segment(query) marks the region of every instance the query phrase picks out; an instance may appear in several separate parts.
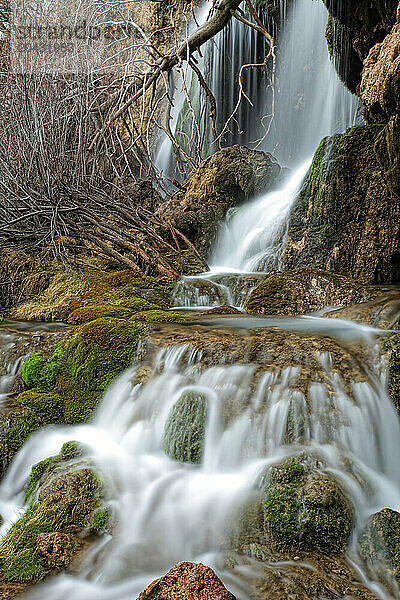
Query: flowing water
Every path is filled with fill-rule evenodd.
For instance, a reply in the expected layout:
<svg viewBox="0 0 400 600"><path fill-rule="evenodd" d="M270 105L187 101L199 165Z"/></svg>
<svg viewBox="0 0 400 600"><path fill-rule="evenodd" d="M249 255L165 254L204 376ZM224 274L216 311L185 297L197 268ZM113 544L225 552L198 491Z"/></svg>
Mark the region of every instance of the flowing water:
<svg viewBox="0 0 400 600"><path fill-rule="evenodd" d="M17 455L0 486L0 512L4 520L2 532L24 511L23 496L31 466L59 451L63 443L72 439L84 442L97 469L108 483L108 504L112 510L115 529L112 536L104 534L87 552L77 575L63 574L28 592L31 600L134 600L146 586L180 560L202 562L213 567L239 600L250 600L249 588L243 582L243 569L228 569L223 555L230 544L231 525L244 502L260 487L268 468L288 456L304 451L318 456L324 470L342 481L356 508L355 526L348 554L366 582L381 599L390 597L375 581L364 576L355 540L369 515L387 506L400 511L400 422L386 391L385 370L375 346L379 331L347 321L337 321L320 318L284 319L261 319L238 316L205 323L204 327L239 328L244 337L246 329L263 327L279 332L300 331L304 334L336 337L346 353L349 343L365 349L365 357L376 353L376 360L359 365L362 376L348 382L346 375L333 368L332 356L326 350L316 354L321 368L304 383L302 362L277 369L264 364L230 364L229 357L220 356L220 364L205 364L201 353L189 344L163 348L152 362L152 371L147 383L133 385L137 365L120 377L107 391L92 424L46 428L32 435ZM177 304L202 307L226 302L240 306L264 272L279 267L288 213L310 165L309 157L323 136L353 124L357 105L340 84L329 61L323 37L327 14L320 1L298 0L292 4L282 36L276 116L269 143L282 162L296 167L281 188L230 212L211 258L212 272L182 281L176 293ZM164 434L170 410L185 393L205 399L207 410L202 464L194 465L172 461L164 451ZM240 29L236 25L210 45L210 52L231 37L236 48ZM185 101L177 90L172 129L176 129ZM171 148L166 141L160 157L161 170L167 171ZM250 562L246 564L246 576L250 578L257 568ZM252 45L246 37L240 51L244 55ZM0 344L13 343L5 335Z"/></svg>
<svg viewBox="0 0 400 600"><path fill-rule="evenodd" d="M200 352L189 345L180 345L158 351L148 383L132 385L135 367L118 379L107 392L92 424L73 427L51 427L34 434L17 456L0 487L0 511L5 519L14 519L23 509L23 488L33 464L58 452L64 442L74 439L85 443L98 470L109 484L109 500L116 524L113 537L106 535L93 546L83 562L79 576L62 575L31 591L28 596L33 599L60 600L67 596L71 600L132 600L154 579L182 560L206 563L215 569L239 600L251 598L242 586L240 574L224 567L224 550L229 544L228 533L238 510L259 485L268 467L303 450L316 455L326 471L342 481L356 506L355 535L349 554L357 562L356 535L370 514L385 506L400 510L400 423L386 391L380 368L370 370L367 380L354 382L348 390L341 376L333 368L329 352L318 356L325 380L316 375L305 389L300 384L301 365L261 371L253 364L204 366ZM206 398L208 409L203 459L197 466L172 461L163 451L164 433L169 413L174 404L188 392ZM376 330L345 321L339 328L342 342L355 341L373 348ZM289 330L336 331L332 320L316 319L284 319L281 325ZM289 442L286 435L294 413L297 426ZM369 583L382 598L387 597L377 584ZM263 326L278 326L276 320ZM227 410L231 417L226 423Z"/></svg>

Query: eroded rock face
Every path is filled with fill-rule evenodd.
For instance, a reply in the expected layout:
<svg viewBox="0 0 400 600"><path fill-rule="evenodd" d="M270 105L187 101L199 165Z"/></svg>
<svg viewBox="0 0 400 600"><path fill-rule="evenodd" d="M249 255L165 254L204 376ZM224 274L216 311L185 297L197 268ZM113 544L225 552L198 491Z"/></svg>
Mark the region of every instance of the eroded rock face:
<svg viewBox="0 0 400 600"><path fill-rule="evenodd" d="M400 23L397 23L393 28L390 34L386 36L383 42L376 44L370 51L368 56L364 62L361 83L359 87L359 94L363 103L365 116L369 122L375 122L379 123L386 122L391 116L399 113L400 107Z"/></svg>
<svg viewBox="0 0 400 600"><path fill-rule="evenodd" d="M236 600L234 595L227 590L211 568L198 564L186 562L181 562L174 567L164 576L150 584L147 589L140 594L138 600Z"/></svg>
<svg viewBox="0 0 400 600"><path fill-rule="evenodd" d="M310 171L297 200L294 204L289 218L288 239L284 260L283 269L296 269L306 267L316 267L352 277L360 282L377 283L394 283L400 281L400 198L395 192L398 163L398 151L385 136L389 134L379 126L358 126L350 129L343 134L324 139L316 152Z"/></svg>
<svg viewBox="0 0 400 600"><path fill-rule="evenodd" d="M187 182L184 190L162 204L156 214L163 220L170 222L193 242L205 258L208 254L216 235L220 222L225 216L228 209L238 205L253 195L271 190L277 183L281 175L281 168L274 158L268 153L253 151L241 146L235 146L218 151L204 161Z"/></svg>
<svg viewBox="0 0 400 600"><path fill-rule="evenodd" d="M377 292L371 287L363 286L352 280L342 276L316 269L302 269L297 271L277 272L270 274L256 289L252 291L245 303L245 310L249 313L272 315L298 315L320 310L327 306L340 306L352 304L364 301L374 297Z"/></svg>
<svg viewBox="0 0 400 600"><path fill-rule="evenodd" d="M359 541L360 552L370 570L378 572L382 580L387 580L394 577L400 581L400 544L399 540L400 530L400 513L388 508L386 508L372 515L369 519Z"/></svg>
<svg viewBox="0 0 400 600"><path fill-rule="evenodd" d="M340 77L354 94L361 79L361 73L363 66L363 62L367 57L371 48L376 44L382 41L390 31L396 21L396 13L398 0L357 0L323 0L331 15L328 39L328 44L335 57L335 65Z"/></svg>

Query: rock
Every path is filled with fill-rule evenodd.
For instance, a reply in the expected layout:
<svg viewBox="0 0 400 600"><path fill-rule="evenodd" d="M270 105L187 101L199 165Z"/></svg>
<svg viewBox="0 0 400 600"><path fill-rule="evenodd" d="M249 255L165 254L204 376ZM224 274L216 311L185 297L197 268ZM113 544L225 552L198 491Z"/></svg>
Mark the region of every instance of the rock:
<svg viewBox="0 0 400 600"><path fill-rule="evenodd" d="M0 542L0 552L2 559L0 563L0 580L8 582L34 582L41 579L55 569L64 568L81 545L81 538L84 531L91 528L95 511L101 506L104 495L104 484L87 460L82 459L80 464L67 464L60 455L56 457L51 457L34 466L28 488L32 497L33 491L37 489L35 501L30 503L25 513L12 525Z"/></svg>
<svg viewBox="0 0 400 600"><path fill-rule="evenodd" d="M389 159L386 149L382 158L381 147L386 145L381 138L382 126L358 126L350 129L343 134L324 139L316 153L309 173L290 213L288 228L288 240L282 266L283 270L315 267L347 276L351 275L356 281L363 283L394 283L400 281L400 197L391 192L396 173L391 174L395 159ZM387 165L383 168L383 159ZM392 155L396 152L393 146Z"/></svg>
<svg viewBox="0 0 400 600"><path fill-rule="evenodd" d="M244 306L246 312L251 313L271 315L298 315L316 311L328 306L342 306L361 302L374 297L377 293L374 289L363 286L348 278L321 270L309 268L296 271L275 272L270 275L256 288L249 295Z"/></svg>
<svg viewBox="0 0 400 600"><path fill-rule="evenodd" d="M202 394L193 392L184 392L172 408L169 415L165 426L164 437L164 449L167 455L174 460L182 462L200 463L202 461L207 413L207 400Z"/></svg>
<svg viewBox="0 0 400 600"><path fill-rule="evenodd" d="M384 348L387 352L388 364L388 385L390 397L398 412L400 413L400 333L396 332L387 339L384 344Z"/></svg>
<svg viewBox="0 0 400 600"><path fill-rule="evenodd" d="M370 569L374 572L380 575L380 579L387 580L394 577L400 582L400 513L388 508L386 508L372 515L369 519L360 537L359 541L360 553Z"/></svg>
<svg viewBox="0 0 400 600"><path fill-rule="evenodd" d="M399 113L400 109L400 23L397 23L381 43L376 44L370 51L368 56L364 62L361 81L358 92L363 103L365 116L368 122L373 123L387 122L391 116Z"/></svg>
<svg viewBox="0 0 400 600"><path fill-rule="evenodd" d="M61 568L67 567L70 561L74 546L72 539L68 534L57 532L51 533L42 533L37 536L36 541L37 552L42 556L50 567Z"/></svg>
<svg viewBox="0 0 400 600"><path fill-rule="evenodd" d="M201 313L202 316L207 315L212 315L241 314L239 310L234 307L227 305L220 305L222 306L215 307Z"/></svg>
<svg viewBox="0 0 400 600"><path fill-rule="evenodd" d="M281 551L302 551L321 552L327 554L343 553L346 549L353 527L354 511L353 506L338 481L329 475L320 473L298 459L290 458L280 465L273 467L266 486L263 499L264 525L267 544L270 549Z"/></svg>
<svg viewBox="0 0 400 600"><path fill-rule="evenodd" d="M238 205L257 193L266 192L273 188L279 181L281 174L281 168L274 158L268 153L253 151L241 146L235 146L218 151L208 158L194 172L185 185L185 190L167 200L159 207L157 214L162 220L170 222L179 230L187 236L205 259L214 241L220 224L224 218L228 209Z"/></svg>
<svg viewBox="0 0 400 600"><path fill-rule="evenodd" d="M142 592L137 600L235 600L235 596L227 590L211 568L207 567L200 563L198 564L186 562L181 562L174 567L164 576L150 584L147 589Z"/></svg>
<svg viewBox="0 0 400 600"><path fill-rule="evenodd" d="M349 89L355 94L358 84L360 83L363 64L373 46L382 41L391 30L396 21L396 15L398 0L357 0L323 0L331 15L331 21L328 31L328 46L335 59L334 63L339 75Z"/></svg>

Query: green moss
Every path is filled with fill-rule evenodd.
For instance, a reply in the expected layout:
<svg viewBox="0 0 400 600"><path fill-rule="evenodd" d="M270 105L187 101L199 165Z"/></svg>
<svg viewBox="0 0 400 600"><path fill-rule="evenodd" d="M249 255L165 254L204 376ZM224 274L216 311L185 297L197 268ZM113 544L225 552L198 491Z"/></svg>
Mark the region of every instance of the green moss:
<svg viewBox="0 0 400 600"><path fill-rule="evenodd" d="M110 509L109 507L105 507L100 509L99 509L95 512L93 520L93 526L95 529L100 531L105 529L107 526L109 521L110 515Z"/></svg>
<svg viewBox="0 0 400 600"><path fill-rule="evenodd" d="M383 345L384 350L387 352L388 360L389 386L389 390L390 396L398 412L400 412L400 333L396 332L386 339Z"/></svg>
<svg viewBox="0 0 400 600"><path fill-rule="evenodd" d="M0 426L0 454L2 458L1 468L3 473L10 463L13 457L24 444L29 436L40 427L41 424L37 416L30 411L26 410L21 406L20 410L12 413L5 422L2 422Z"/></svg>
<svg viewBox="0 0 400 600"><path fill-rule="evenodd" d="M178 461L199 464L202 459L203 453L206 421L208 412L207 407L207 400L203 395L195 392L185 392L174 405L171 410L166 423L164 434L164 449L167 455L171 458Z"/></svg>
<svg viewBox="0 0 400 600"><path fill-rule="evenodd" d="M22 377L24 382L28 388L32 388L38 386L43 376L43 370L46 363L46 359L42 353L33 353L26 358L22 367Z"/></svg>
<svg viewBox="0 0 400 600"><path fill-rule="evenodd" d="M34 390L30 390L22 393L18 396L18 402L25 407L31 409L43 423L59 423L63 421L63 411L62 400L58 394L53 393L41 392Z"/></svg>
<svg viewBox="0 0 400 600"><path fill-rule="evenodd" d="M353 508L337 481L330 476L311 470L295 459L290 459L283 464L273 468L265 489L263 500L265 531L271 548L281 551L315 551L327 553L345 552L353 525Z"/></svg>
<svg viewBox="0 0 400 600"><path fill-rule="evenodd" d="M108 317L115 317L120 318L127 317L132 311L128 308L121 306L104 304L100 305L89 305L76 309L69 315L68 322L75 324L81 324L90 322L99 318Z"/></svg>
<svg viewBox="0 0 400 600"><path fill-rule="evenodd" d="M73 460L84 457L88 453L88 449L85 445L80 442L76 441L71 441L64 443L61 449L60 454L60 460L65 461Z"/></svg>
<svg viewBox="0 0 400 600"><path fill-rule="evenodd" d="M148 311L135 313L133 319L138 322L175 322L179 323L189 320L186 316L176 312L163 311L159 310L150 310Z"/></svg>
<svg viewBox="0 0 400 600"><path fill-rule="evenodd" d="M50 457L41 461L33 466L31 470L31 473L26 490L25 497L25 503L27 503L36 489L39 482L44 473L47 471L50 466L55 464L58 460L58 456Z"/></svg>
<svg viewBox="0 0 400 600"><path fill-rule="evenodd" d="M102 395L111 382L124 370L132 364L135 358L140 337L144 330L144 326L131 321L112 318L101 318L76 328L66 339L59 343L52 357L42 368L42 374L37 388L20 394L18 398L20 403L30 409L39 417L43 424L52 423L79 423L90 419Z"/></svg>

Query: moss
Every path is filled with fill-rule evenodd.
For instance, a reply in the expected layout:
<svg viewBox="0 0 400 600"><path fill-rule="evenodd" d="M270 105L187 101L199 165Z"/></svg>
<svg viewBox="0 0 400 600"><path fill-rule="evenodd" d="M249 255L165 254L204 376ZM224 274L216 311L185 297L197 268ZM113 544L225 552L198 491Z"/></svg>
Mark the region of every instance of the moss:
<svg viewBox="0 0 400 600"><path fill-rule="evenodd" d="M398 412L400 412L400 333L394 333L386 339L383 345L384 350L387 352L388 358L389 388L390 396Z"/></svg>
<svg viewBox="0 0 400 600"><path fill-rule="evenodd" d="M85 445L80 442L76 441L70 441L65 443L64 443L61 449L59 457L62 461L66 461L73 460L84 457L88 453L88 449Z"/></svg>
<svg viewBox="0 0 400 600"><path fill-rule="evenodd" d="M42 533L62 532L68 530L85 527L90 524L90 516L100 503L102 495L102 486L97 475L90 469L82 468L78 470L57 473L57 477L51 472L50 477L41 484L38 500L29 506L23 516L14 523L0 543L0 576L7 581L24 582L39 580L46 575L48 571L40 556L37 546L37 536ZM38 467L37 471L46 470L46 465ZM50 465L51 461L47 464L47 474ZM25 563L23 557L30 557Z"/></svg>
<svg viewBox="0 0 400 600"><path fill-rule="evenodd" d="M59 343L53 355L43 367L37 388L19 395L18 400L22 405L32 410L43 424L54 423L79 423L90 419L102 395L113 379L132 364L135 358L140 337L145 327L135 322L112 318L102 318L83 325L71 332L67 338Z"/></svg>
<svg viewBox="0 0 400 600"><path fill-rule="evenodd" d="M95 512L93 520L93 528L100 531L103 530L107 527L109 521L110 515L110 509L109 507L106 507L99 509Z"/></svg>
<svg viewBox="0 0 400 600"><path fill-rule="evenodd" d="M26 358L22 367L22 377L24 382L28 388L32 388L37 386L41 381L43 374L43 370L45 365L47 361L43 354L38 352L30 355Z"/></svg>
<svg viewBox="0 0 400 600"><path fill-rule="evenodd" d="M43 392L32 390L21 393L18 397L18 402L25 407L31 409L36 416L44 423L60 423L63 419L63 413L62 400L58 394Z"/></svg>
<svg viewBox="0 0 400 600"><path fill-rule="evenodd" d="M56 464L58 456L50 457L39 462L32 467L30 476L26 490L25 495L25 503L27 503L30 499L36 489L39 482L44 473L47 471L50 466Z"/></svg>
<svg viewBox="0 0 400 600"><path fill-rule="evenodd" d="M1 475L6 470L12 459L18 451L24 444L29 436L40 427L41 423L37 416L31 411L25 409L20 405L7 418L0 426L0 455L2 459L1 466Z"/></svg>
<svg viewBox="0 0 400 600"><path fill-rule="evenodd" d="M263 504L265 531L271 548L281 551L314 551L328 553L344 552L352 530L354 513L353 508L337 481L330 476L314 471L295 459L290 459L283 464L273 468L265 489Z"/></svg>
<svg viewBox="0 0 400 600"><path fill-rule="evenodd" d="M204 444L205 431L207 415L207 400L203 395L195 392L185 392L174 405L171 410L166 423L164 434L164 449L167 455L171 458L178 461L199 464L202 460Z"/></svg>
<svg viewBox="0 0 400 600"><path fill-rule="evenodd" d="M88 323L89 322L104 317L127 317L131 313L131 309L121 306L104 304L102 305L89 305L75 310L69 315L68 320L69 323L78 324Z"/></svg>
<svg viewBox="0 0 400 600"><path fill-rule="evenodd" d="M175 322L179 323L189 320L186 316L176 312L163 311L159 310L150 310L148 311L135 313L133 319L138 322Z"/></svg>

